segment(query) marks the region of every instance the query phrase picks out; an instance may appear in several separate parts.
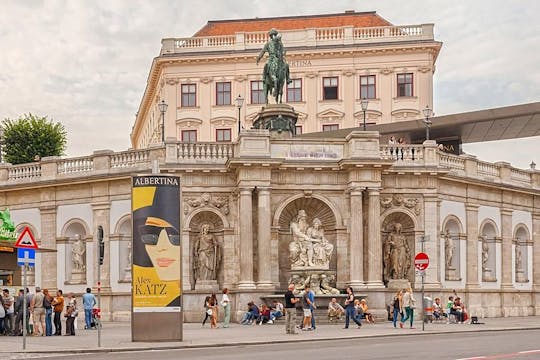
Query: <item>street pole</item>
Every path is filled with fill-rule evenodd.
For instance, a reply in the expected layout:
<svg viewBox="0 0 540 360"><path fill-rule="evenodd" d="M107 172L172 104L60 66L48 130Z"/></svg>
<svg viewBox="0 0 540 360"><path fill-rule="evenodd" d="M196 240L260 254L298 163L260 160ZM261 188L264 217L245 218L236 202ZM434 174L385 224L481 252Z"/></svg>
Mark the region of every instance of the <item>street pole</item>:
<svg viewBox="0 0 540 360"><path fill-rule="evenodd" d="M161 114L162 118L161 127L161 139L163 145L165 142L164 125L165 120L164 118L165 112L162 111Z"/></svg>
<svg viewBox="0 0 540 360"><path fill-rule="evenodd" d="M100 256L98 256L97 259L97 270L98 274L97 275L98 279L97 283L98 299L98 308L99 314L96 316L101 316L101 280L100 282L101 276L101 263ZM98 332L98 348L101 347L101 322L100 320L99 325L97 323L96 325Z"/></svg>
<svg viewBox="0 0 540 360"><path fill-rule="evenodd" d="M426 330L425 329L425 315L424 296L424 285L425 271L427 270L422 270L421 277L421 293L422 313L422 317L421 315L422 323L422 331ZM421 239L421 243L422 253L424 253L425 243L425 235L422 235Z"/></svg>
<svg viewBox="0 0 540 360"><path fill-rule="evenodd" d="M363 110L363 131L366 131L366 110Z"/></svg>
<svg viewBox="0 0 540 360"><path fill-rule="evenodd" d="M26 349L26 345L27 327L27 325L28 327L26 313L27 315L27 295L26 291L27 285L27 265L23 265L23 318L23 351L27 350Z"/></svg>
<svg viewBox="0 0 540 360"><path fill-rule="evenodd" d="M242 107L238 106L238 134L240 134L241 128L241 108Z"/></svg>

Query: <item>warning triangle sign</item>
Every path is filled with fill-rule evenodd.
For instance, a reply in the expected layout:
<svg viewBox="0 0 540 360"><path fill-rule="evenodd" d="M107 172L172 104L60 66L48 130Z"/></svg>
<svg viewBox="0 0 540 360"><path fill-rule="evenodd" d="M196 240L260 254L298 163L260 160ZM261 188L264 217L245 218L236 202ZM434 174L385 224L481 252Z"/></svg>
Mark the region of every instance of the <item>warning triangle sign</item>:
<svg viewBox="0 0 540 360"><path fill-rule="evenodd" d="M29 227L27 225L19 236L14 246L16 248L38 249L38 245Z"/></svg>

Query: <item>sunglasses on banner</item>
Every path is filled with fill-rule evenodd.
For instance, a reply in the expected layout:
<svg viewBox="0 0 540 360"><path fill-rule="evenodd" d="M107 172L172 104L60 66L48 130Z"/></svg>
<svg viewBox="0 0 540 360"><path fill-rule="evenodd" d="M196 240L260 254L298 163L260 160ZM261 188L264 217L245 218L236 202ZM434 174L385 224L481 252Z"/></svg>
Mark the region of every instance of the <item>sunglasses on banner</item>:
<svg viewBox="0 0 540 360"><path fill-rule="evenodd" d="M144 244L149 245L156 245L159 239L159 234L160 236L161 231L165 230L168 236L169 241L172 245L176 246L180 246L180 236L177 230L171 227L163 227L148 225L141 225L139 229L141 234L141 240Z"/></svg>

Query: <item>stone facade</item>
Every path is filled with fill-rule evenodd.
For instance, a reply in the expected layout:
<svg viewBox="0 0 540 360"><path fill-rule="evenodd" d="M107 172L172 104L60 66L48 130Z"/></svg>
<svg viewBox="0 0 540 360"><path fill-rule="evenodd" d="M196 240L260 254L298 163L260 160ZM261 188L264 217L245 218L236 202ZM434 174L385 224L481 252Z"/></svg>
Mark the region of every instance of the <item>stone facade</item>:
<svg viewBox="0 0 540 360"><path fill-rule="evenodd" d="M249 300L272 295L285 289L291 275L288 245L291 241L290 224L300 209L304 209L310 223L317 217L333 250L327 273L336 275L330 286L343 290L348 284L367 297L376 314L382 314L394 291L388 288L385 251L394 224L399 223L409 251L407 261L422 249L421 236L428 238L423 245L431 260L426 279L427 295L446 297L454 289L462 296L472 316L511 316L540 314L540 171L512 169L507 163L485 163L469 155L457 156L439 152L435 143L427 140L423 145L388 146L379 144L379 134L375 132L352 132L345 139L317 140L304 138L272 139L267 130L244 130L236 143L180 143L169 137L165 146L124 152L96 151L92 156L70 159L46 158L38 163L0 166L0 208L9 207L18 231L28 224L41 245L57 252L38 254L34 285L78 293L97 283L96 256L96 229L100 224L105 230L105 263L102 269L102 307L106 318L123 319L129 317L131 245L130 184L132 174L149 173L158 163L161 172L180 175L182 185L182 225L184 309L186 321L199 321L205 291L193 288L191 250L202 223L210 224L212 233L222 245L223 257L217 278L218 286L230 288L234 314L241 314ZM73 245L80 241L85 247L82 273L74 271ZM454 244L450 274L446 265L445 239L451 236ZM404 278L419 289L419 279L409 267ZM489 248L489 255L484 265L482 256L484 240ZM489 268L491 277L484 277L483 267Z"/></svg>

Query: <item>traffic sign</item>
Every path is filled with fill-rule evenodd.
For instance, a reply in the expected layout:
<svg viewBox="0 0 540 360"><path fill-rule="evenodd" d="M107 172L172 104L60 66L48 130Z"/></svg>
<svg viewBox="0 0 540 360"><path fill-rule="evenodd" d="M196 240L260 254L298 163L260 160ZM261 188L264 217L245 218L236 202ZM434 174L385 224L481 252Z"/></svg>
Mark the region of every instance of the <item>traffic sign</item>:
<svg viewBox="0 0 540 360"><path fill-rule="evenodd" d="M428 268L429 264L429 258L427 254L422 252L421 252L417 254L416 255L414 261L415 268L418 270L424 270Z"/></svg>
<svg viewBox="0 0 540 360"><path fill-rule="evenodd" d="M28 226L24 228L24 229L19 236L16 243L15 243L14 247L19 248L34 249L38 249L38 245L29 227Z"/></svg>
<svg viewBox="0 0 540 360"><path fill-rule="evenodd" d="M17 251L17 264L21 266L35 266L35 249L18 248Z"/></svg>

